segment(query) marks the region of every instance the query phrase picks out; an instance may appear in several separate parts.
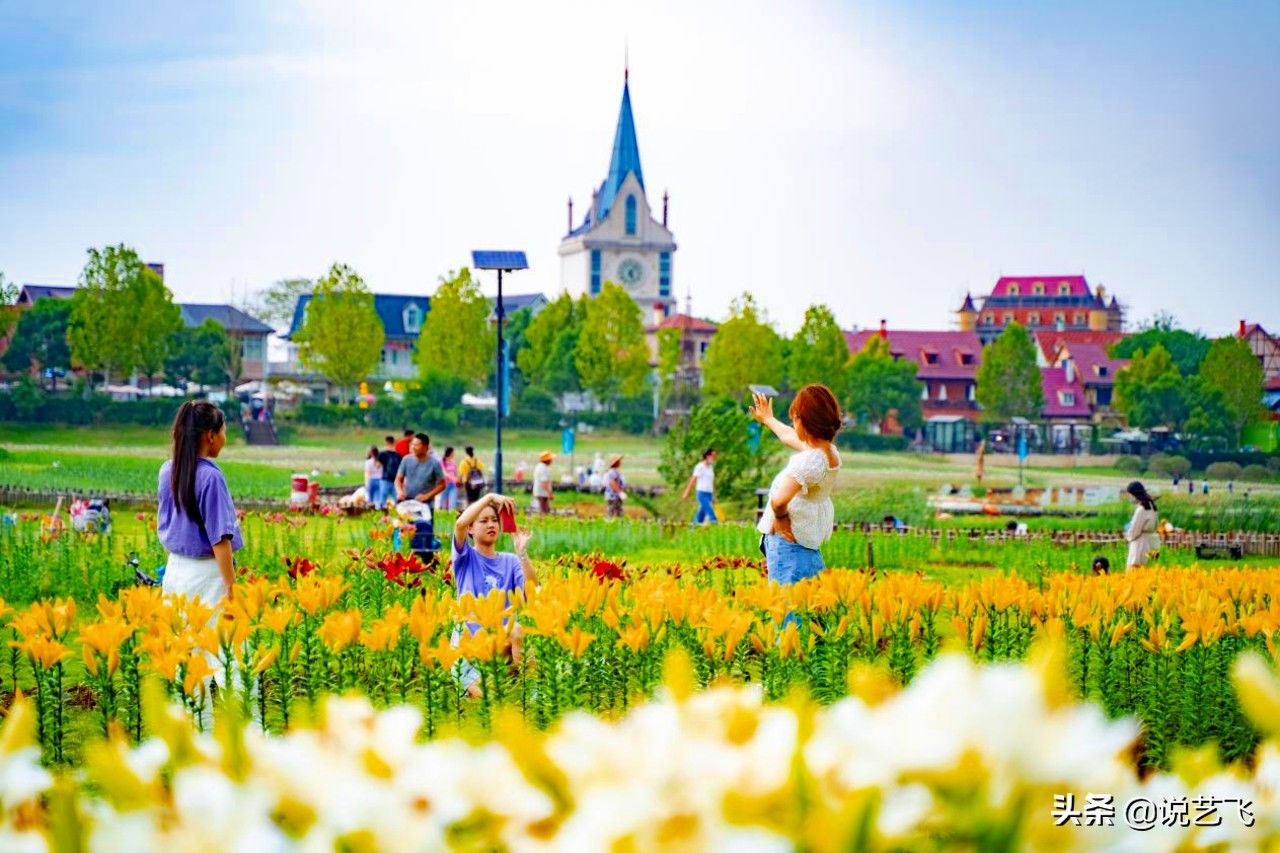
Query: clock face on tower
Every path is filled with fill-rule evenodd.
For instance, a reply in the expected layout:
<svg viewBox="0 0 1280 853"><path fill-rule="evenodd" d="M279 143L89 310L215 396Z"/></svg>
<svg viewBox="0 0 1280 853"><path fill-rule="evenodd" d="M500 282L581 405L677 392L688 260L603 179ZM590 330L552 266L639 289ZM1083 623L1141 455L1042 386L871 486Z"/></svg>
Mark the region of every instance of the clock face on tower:
<svg viewBox="0 0 1280 853"><path fill-rule="evenodd" d="M641 262L633 258L627 258L618 263L617 274L621 283L630 290L635 290L643 283L645 276L645 269Z"/></svg>

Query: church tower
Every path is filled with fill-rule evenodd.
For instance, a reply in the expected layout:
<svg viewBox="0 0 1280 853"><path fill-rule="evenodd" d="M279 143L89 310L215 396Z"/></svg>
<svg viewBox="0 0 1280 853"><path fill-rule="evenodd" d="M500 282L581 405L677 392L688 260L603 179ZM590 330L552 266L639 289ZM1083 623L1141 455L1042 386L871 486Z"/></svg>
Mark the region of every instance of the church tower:
<svg viewBox="0 0 1280 853"><path fill-rule="evenodd" d="M629 91L628 72L624 77L624 86L607 177L593 193L591 203L580 223L574 227L571 198L569 202L569 230L560 245L562 287L575 297L584 293L597 295L607 280L625 288L645 312L645 322L671 315L674 303L673 256L677 247L671 231L667 227L667 197L664 192L661 222L653 217L646 193Z"/></svg>

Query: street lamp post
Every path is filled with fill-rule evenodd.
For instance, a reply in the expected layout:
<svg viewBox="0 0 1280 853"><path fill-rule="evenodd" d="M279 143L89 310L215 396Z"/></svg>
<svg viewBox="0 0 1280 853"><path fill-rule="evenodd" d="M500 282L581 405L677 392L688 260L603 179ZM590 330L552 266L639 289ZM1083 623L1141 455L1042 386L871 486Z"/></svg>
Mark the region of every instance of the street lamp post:
<svg viewBox="0 0 1280 853"><path fill-rule="evenodd" d="M501 494L503 487L502 436L503 403L505 398L506 362L503 344L503 328L505 320L505 312L503 300L503 273L529 268L523 251L472 251L473 265L476 269L496 270L498 274L498 289L496 303L497 349L495 424L495 445L494 480L496 490Z"/></svg>

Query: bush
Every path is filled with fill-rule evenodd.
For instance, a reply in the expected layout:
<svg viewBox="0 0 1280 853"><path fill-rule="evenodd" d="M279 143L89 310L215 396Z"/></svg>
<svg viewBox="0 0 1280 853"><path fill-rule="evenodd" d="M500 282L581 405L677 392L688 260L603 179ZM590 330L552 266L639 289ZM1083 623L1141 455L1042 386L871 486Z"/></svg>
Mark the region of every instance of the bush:
<svg viewBox="0 0 1280 853"><path fill-rule="evenodd" d="M1271 480L1275 476L1271 470L1265 466L1257 464L1251 464L1244 467L1241 472L1240 479L1253 482L1263 482Z"/></svg>
<svg viewBox="0 0 1280 853"><path fill-rule="evenodd" d="M1242 467L1238 464L1234 462L1227 461L1225 462L1215 462L1208 465L1206 469L1206 474L1210 479L1231 481L1241 478Z"/></svg>
<svg viewBox="0 0 1280 853"><path fill-rule="evenodd" d="M1181 478L1191 474L1191 461L1185 457L1171 454L1158 453L1152 456L1148 468L1152 473Z"/></svg>
<svg viewBox="0 0 1280 853"><path fill-rule="evenodd" d="M885 435L860 432L849 430L842 430L837 436L836 443L839 448L854 451L905 451L910 443L905 435Z"/></svg>
<svg viewBox="0 0 1280 853"><path fill-rule="evenodd" d="M87 400L82 396L53 396L31 389L37 395L33 398L19 386L12 393L0 395L0 421L18 421L79 426L105 424L129 424L147 426L169 426L184 398L170 397L145 398L131 401L115 401L107 394L93 394ZM238 419L238 411L232 409L230 417Z"/></svg>
<svg viewBox="0 0 1280 853"><path fill-rule="evenodd" d="M1275 455L1268 458L1266 462L1266 467L1274 473L1280 473L1280 455Z"/></svg>
<svg viewBox="0 0 1280 853"><path fill-rule="evenodd" d="M1114 463L1114 467L1120 471L1135 473L1140 473L1143 469L1143 463L1140 457L1128 455L1122 455L1117 458Z"/></svg>

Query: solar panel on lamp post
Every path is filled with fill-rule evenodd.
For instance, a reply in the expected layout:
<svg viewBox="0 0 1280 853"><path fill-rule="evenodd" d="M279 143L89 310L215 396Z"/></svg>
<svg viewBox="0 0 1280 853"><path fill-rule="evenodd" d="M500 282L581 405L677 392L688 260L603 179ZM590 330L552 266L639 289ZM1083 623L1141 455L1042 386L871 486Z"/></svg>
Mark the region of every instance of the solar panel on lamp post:
<svg viewBox="0 0 1280 853"><path fill-rule="evenodd" d="M524 251L478 251L472 251L473 267L479 270L496 270L498 274L498 287L496 303L497 347L497 371L495 417L495 442L494 481L498 492L502 493L502 428L504 389L506 380L503 344L503 328L505 317L502 287L503 273L529 268Z"/></svg>

